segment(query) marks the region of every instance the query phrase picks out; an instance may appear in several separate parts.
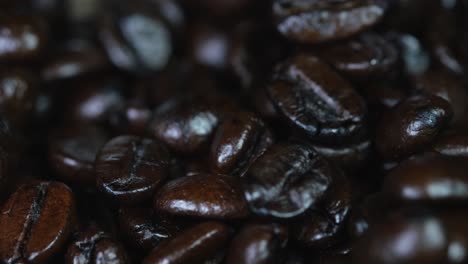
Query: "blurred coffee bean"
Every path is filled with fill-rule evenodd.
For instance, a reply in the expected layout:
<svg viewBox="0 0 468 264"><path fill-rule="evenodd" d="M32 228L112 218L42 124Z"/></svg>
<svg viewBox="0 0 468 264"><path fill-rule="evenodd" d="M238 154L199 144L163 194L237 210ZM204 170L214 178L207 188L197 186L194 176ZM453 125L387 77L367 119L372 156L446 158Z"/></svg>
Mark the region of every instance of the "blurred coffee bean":
<svg viewBox="0 0 468 264"><path fill-rule="evenodd" d="M292 125L315 141L330 142L344 141L359 135L365 130L365 122L366 108L362 97L353 89L349 83L316 57L304 55L298 55L278 66L274 77L275 81L269 86L268 91L273 103Z"/></svg>
<svg viewBox="0 0 468 264"><path fill-rule="evenodd" d="M222 70L226 68L228 63L228 54L230 50L231 41L228 34L210 24L201 24L193 26L190 33L190 40L187 49L190 54L191 59L198 64L207 66L217 70Z"/></svg>
<svg viewBox="0 0 468 264"><path fill-rule="evenodd" d="M72 232L75 224L76 211L74 195L70 189L64 184L57 182L31 182L20 187L8 200L1 208L0 219L0 226L2 226L0 233L0 258L3 263L45 263L56 254L62 251Z"/></svg>
<svg viewBox="0 0 468 264"><path fill-rule="evenodd" d="M195 174L195 175L183 177L170 182L158 190L154 198L154 209L158 212L172 215L189 216L200 218L221 219L241 219L246 217L249 213L248 207L243 195L239 179L235 177L231 176L212 174Z"/></svg>
<svg viewBox="0 0 468 264"><path fill-rule="evenodd" d="M163 143L152 139L133 136L118 136L105 144L99 152L96 158L95 164L96 182L97 188L105 195L121 204L137 204L150 199L153 195L155 191L169 175L171 163L171 157L169 152Z"/></svg>
<svg viewBox="0 0 468 264"><path fill-rule="evenodd" d="M287 229L285 227L275 224L248 224L242 228L239 232L233 239L230 246L226 259L226 264L241 264L254 263L258 264L269 263L273 263L277 262L288 241Z"/></svg>
<svg viewBox="0 0 468 264"><path fill-rule="evenodd" d="M439 153L443 155L451 156L464 157L468 157L468 133L464 131L456 131L458 132L451 131L446 132L448 133L444 133L437 138L433 145L431 149L432 150Z"/></svg>
<svg viewBox="0 0 468 264"><path fill-rule="evenodd" d="M332 182L336 170L331 166L310 147L304 144L290 142L277 144L268 149L264 155L254 162L247 172L244 185L245 195L251 210L257 214L262 215L272 216L280 218L290 218L301 214L313 206L324 196Z"/></svg>
<svg viewBox="0 0 468 264"><path fill-rule="evenodd" d="M252 113L246 112L240 112L238 113L232 113L232 116L224 120L219 126L215 134L211 148L210 160L211 170L216 173L243 176L251 164L266 151L273 142L272 134L261 119L260 119Z"/></svg>
<svg viewBox="0 0 468 264"><path fill-rule="evenodd" d="M380 0L368 0L362 1L358 0L346 1L313 1L291 0L273 0L273 13L276 20L278 31L289 39L299 42L312 44L327 41L346 38L362 31L374 25L382 19L385 13L387 6L387 2Z"/></svg>
<svg viewBox="0 0 468 264"><path fill-rule="evenodd" d="M231 235L232 231L230 227L224 224L216 222L205 222L183 231L166 242L159 245L144 259L143 264L170 263L202 263L209 258L214 256L221 250L226 247Z"/></svg>
<svg viewBox="0 0 468 264"><path fill-rule="evenodd" d="M421 95L416 95L406 99L386 113L379 122L376 134L376 146L382 156L387 159L397 159L406 157L419 151L432 141L452 118L452 109L447 101L439 97L431 95L427 96Z"/></svg>
<svg viewBox="0 0 468 264"><path fill-rule="evenodd" d="M109 121L110 125L117 134L128 134L140 136L145 136L147 132L147 127L150 121L152 114L151 109L144 103L136 100L134 101L126 102L125 104L120 106L114 111L110 113L109 117Z"/></svg>
<svg viewBox="0 0 468 264"><path fill-rule="evenodd" d="M68 264L85 263L96 264L101 263L124 264L131 263L125 250L117 241L108 234L94 226L90 226L83 231L76 234L66 253L64 263Z"/></svg>

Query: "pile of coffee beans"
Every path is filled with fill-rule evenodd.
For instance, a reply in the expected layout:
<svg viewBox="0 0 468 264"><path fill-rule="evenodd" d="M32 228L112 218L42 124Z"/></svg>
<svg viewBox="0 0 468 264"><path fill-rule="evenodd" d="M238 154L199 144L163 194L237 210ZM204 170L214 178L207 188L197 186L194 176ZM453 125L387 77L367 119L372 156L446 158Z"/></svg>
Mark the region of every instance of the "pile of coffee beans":
<svg viewBox="0 0 468 264"><path fill-rule="evenodd" d="M225 264L445 264L468 263L468 73L468 0L44 0L0 0L0 264L61 264L191 263Z"/></svg>

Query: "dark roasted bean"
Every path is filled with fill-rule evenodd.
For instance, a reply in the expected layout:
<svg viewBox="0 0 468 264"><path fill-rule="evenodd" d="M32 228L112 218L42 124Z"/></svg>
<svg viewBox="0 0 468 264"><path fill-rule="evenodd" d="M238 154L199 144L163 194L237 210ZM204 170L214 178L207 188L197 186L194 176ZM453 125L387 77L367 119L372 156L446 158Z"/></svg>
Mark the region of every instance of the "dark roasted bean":
<svg viewBox="0 0 468 264"><path fill-rule="evenodd" d="M190 216L201 218L224 219L237 219L246 217L248 214L248 207L245 201L240 184L239 179L232 176L209 174L196 174L174 180L162 187L156 194L154 201L154 209L159 212L175 215Z"/></svg>
<svg viewBox="0 0 468 264"><path fill-rule="evenodd" d="M282 143L273 146L249 168L245 178L245 196L252 211L261 215L267 215L282 218L290 218L301 214L316 204L324 195L332 182L335 170L310 147L306 145L298 143Z"/></svg>
<svg viewBox="0 0 468 264"><path fill-rule="evenodd" d="M216 222L206 222L197 225L180 233L164 243L158 246L147 256L143 262L143 264L171 263L203 263L203 261L215 256L219 251L225 247L231 235L231 230L229 226Z"/></svg>
<svg viewBox="0 0 468 264"><path fill-rule="evenodd" d="M273 12L277 22L277 28L280 33L292 40L305 43L315 43L345 38L351 36L372 26L378 22L383 18L387 5L386 1L378 0L354 0L350 1L322 0L305 1L301 0L275 0L273 3Z"/></svg>
<svg viewBox="0 0 468 264"><path fill-rule="evenodd" d="M77 234L75 238L69 247L65 256L65 264L83 264L87 263L92 264L124 264L131 263L124 248L114 239L108 234L94 226L90 226L84 231Z"/></svg>
<svg viewBox="0 0 468 264"><path fill-rule="evenodd" d="M136 204L147 200L151 198L156 190L169 175L171 160L169 152L162 142L146 138L141 138L134 136L120 136L111 140L103 146L96 158L95 166L96 176L96 183L99 190L110 198L115 200L122 204Z"/></svg>
<svg viewBox="0 0 468 264"><path fill-rule="evenodd" d="M253 263L257 264L270 263L274 263L281 254L285 247L288 240L287 231L285 227L275 224L251 224L243 227L235 237L234 237L226 258L226 264L242 264Z"/></svg>
<svg viewBox="0 0 468 264"><path fill-rule="evenodd" d="M48 260L63 249L74 227L76 212L74 196L70 189L62 183L54 182L36 182L21 186L8 200L2 207L0 217L0 226L2 226L0 233L0 258L3 263L47 263Z"/></svg>
<svg viewBox="0 0 468 264"><path fill-rule="evenodd" d="M192 28L191 33L188 50L190 51L190 56L193 61L199 64L207 66L217 70L227 68L228 58L228 53L231 45L229 35L219 29L207 24L200 24L202 25L197 25Z"/></svg>
<svg viewBox="0 0 468 264"><path fill-rule="evenodd" d="M346 140L362 133L365 125L366 108L362 97L342 78L328 66L314 56L298 55L279 65L274 77L275 81L269 86L268 90L273 103L293 126L303 132L314 141L320 141L333 142Z"/></svg>
<svg viewBox="0 0 468 264"><path fill-rule="evenodd" d="M314 144L313 147L316 152L325 157L329 160L335 164L340 165L344 170L348 171L352 171L360 168L364 166L369 159L372 152L371 147L371 142L367 140L354 144L349 144L342 146L329 146L317 144Z"/></svg>
<svg viewBox="0 0 468 264"><path fill-rule="evenodd" d="M120 107L110 114L109 122L114 131L120 134L128 134L142 136L146 135L146 130L151 118L152 112L143 102L135 101L131 101Z"/></svg>
<svg viewBox="0 0 468 264"><path fill-rule="evenodd" d="M452 110L448 102L441 98L436 96L424 96L420 95L410 97L405 100L385 114L380 121L377 128L376 137L376 145L381 155L387 159L396 159L406 157L420 150L433 140L438 135L441 130L452 119Z"/></svg>
<svg viewBox="0 0 468 264"><path fill-rule="evenodd" d="M468 157L468 133L464 131L460 132L450 132L443 134L437 138L433 145L431 149L432 150L441 154L451 156Z"/></svg>
<svg viewBox="0 0 468 264"><path fill-rule="evenodd" d="M260 157L273 142L272 135L262 120L261 120L252 113L244 112L233 113L231 117L224 120L217 129L211 148L211 153L210 160L211 170L216 173L225 174L238 175L243 176L250 165L259 157Z"/></svg>

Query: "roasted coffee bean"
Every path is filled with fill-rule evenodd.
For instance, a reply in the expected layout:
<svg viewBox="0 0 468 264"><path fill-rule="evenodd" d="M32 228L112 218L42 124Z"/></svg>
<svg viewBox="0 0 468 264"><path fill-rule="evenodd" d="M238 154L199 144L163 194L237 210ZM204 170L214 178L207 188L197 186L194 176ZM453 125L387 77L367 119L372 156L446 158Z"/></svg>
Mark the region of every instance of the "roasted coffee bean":
<svg viewBox="0 0 468 264"><path fill-rule="evenodd" d="M120 230L128 243L133 247L145 251L147 251L152 249L163 241L170 238L179 232L180 228L176 223L167 217L157 216L152 216L149 209L143 208L121 208L119 211L119 222Z"/></svg>
<svg viewBox="0 0 468 264"><path fill-rule="evenodd" d="M363 132L365 125L366 108L362 97L342 78L328 66L315 57L304 55L297 55L279 66L274 77L276 80L269 86L268 91L273 103L293 126L315 141L335 142L346 140L356 136Z"/></svg>
<svg viewBox="0 0 468 264"><path fill-rule="evenodd" d="M319 50L319 54L322 59L328 62L339 72L351 77L368 77L379 76L392 70L396 65L398 57L398 51L391 43L379 35L372 33L364 33L355 39L351 39L344 42L325 46Z"/></svg>
<svg viewBox="0 0 468 264"><path fill-rule="evenodd" d="M200 263L214 256L227 245L228 241L230 238L232 231L230 227L224 224L216 222L204 222L182 232L158 246L144 259L143 264L170 263Z"/></svg>
<svg viewBox="0 0 468 264"><path fill-rule="evenodd" d="M321 155L326 158L333 163L341 166L344 170L349 171L353 171L358 169L364 166L369 159L372 152L371 147L371 142L367 140L354 144L349 144L342 146L331 146L316 144L313 145L314 150Z"/></svg>
<svg viewBox="0 0 468 264"><path fill-rule="evenodd" d="M243 176L250 165L267 150L268 147L272 145L273 141L272 135L262 120L252 113L246 112L233 113L231 117L224 120L217 129L211 148L210 160L211 170L216 173L224 174L237 175Z"/></svg>
<svg viewBox="0 0 468 264"><path fill-rule="evenodd" d="M35 75L31 71L24 69L18 68L16 69L5 69L0 71L0 111L8 117L10 121L17 125L19 127L21 127L27 123L31 117L33 113L38 93L39 84Z"/></svg>
<svg viewBox="0 0 468 264"><path fill-rule="evenodd" d="M108 197L117 201L122 204L136 204L147 200L151 198L156 190L169 175L171 162L171 157L169 152L163 143L152 139L133 136L120 136L111 140L103 146L96 158L95 164L96 178L96 182L98 189Z"/></svg>
<svg viewBox="0 0 468 264"><path fill-rule="evenodd" d="M2 207L0 217L0 226L2 226L0 233L0 258L3 263L47 263L48 260L63 249L74 227L76 212L74 195L70 189L62 183L54 182L32 182L20 187L8 200Z"/></svg>
<svg viewBox="0 0 468 264"><path fill-rule="evenodd" d="M426 155L415 157L403 162L389 173L386 177L383 186L383 192L395 199L411 202L423 202L456 203L463 204L468 197L468 179L466 172L468 165L466 162L466 158L462 157L443 156L435 154L426 154Z"/></svg>
<svg viewBox="0 0 468 264"><path fill-rule="evenodd" d="M289 39L299 42L312 44L327 41L346 38L362 31L374 25L382 19L387 7L387 2L380 0L354 0L350 1L320 0L307 1L299 0L273 0L273 13L277 23L277 28L279 32Z"/></svg>
<svg viewBox="0 0 468 264"><path fill-rule="evenodd" d="M453 212L444 214L424 214L405 216L407 215L394 215L376 224L370 228L368 233L360 239L352 251L353 259L353 263L361 263L365 264L370 263L408 264L413 263L463 263L467 261L467 244L466 237L468 232L466 222L466 214L462 212Z"/></svg>
<svg viewBox="0 0 468 264"><path fill-rule="evenodd" d="M430 54L425 50L423 45L419 39L415 36L408 34L399 34L394 36L393 36L400 49L400 55L404 65L404 72L409 75L420 74L424 73L428 69L430 65Z"/></svg>
<svg viewBox="0 0 468 264"><path fill-rule="evenodd" d="M76 122L88 124L97 124L104 125L108 123L111 113L124 103L124 101L121 89L121 83L117 80L102 78L105 80L93 80L93 79L77 83L73 92L66 98L64 119L70 119Z"/></svg>
<svg viewBox="0 0 468 264"><path fill-rule="evenodd" d="M451 131L440 135L434 143L431 149L436 152L444 155L451 156L468 157L468 133L463 131L458 132Z"/></svg>
<svg viewBox="0 0 468 264"><path fill-rule="evenodd" d="M275 263L281 255L284 250L288 240L287 228L276 224L248 224L242 228L232 241L227 255L225 264L241 264L254 263L258 264L267 263Z"/></svg>
<svg viewBox="0 0 468 264"><path fill-rule="evenodd" d="M245 178L245 196L252 211L260 215L267 215L282 218L290 218L301 214L313 206L324 196L332 182L332 179L335 173L335 169L331 166L314 151L312 147L304 144L289 142L274 145L249 168Z"/></svg>
<svg viewBox="0 0 468 264"><path fill-rule="evenodd" d="M98 153L101 148L107 141L108 137L104 131L96 128L91 128L78 131L72 131L60 132L59 135L54 135L50 141L48 153L49 164L54 170L59 178L62 180L73 184L89 186L95 186L96 179L95 175L94 166L95 160Z"/></svg>
<svg viewBox="0 0 468 264"><path fill-rule="evenodd" d="M179 153L190 154L198 151L208 143L220 121L220 113L215 109L204 105L200 105L182 102L169 101L157 108L150 123L149 132L156 138L166 143L170 148Z"/></svg>
<svg viewBox="0 0 468 264"><path fill-rule="evenodd" d="M135 73L154 72L162 69L166 66L171 58L174 51L175 32L170 20L164 16L164 12L161 8L143 1L138 1L131 3L124 1L116 1L111 4L106 13L102 17L99 26L99 37L110 59L114 65L121 69ZM174 3L173 5L176 9L178 8Z"/></svg>
<svg viewBox="0 0 468 264"><path fill-rule="evenodd" d="M172 215L191 216L200 218L223 219L236 219L245 218L249 213L247 205L242 192L239 179L231 176L212 174L195 174L195 175L183 177L172 181L168 183L159 190L157 192L154 199L154 208L156 211Z"/></svg>
<svg viewBox="0 0 468 264"><path fill-rule="evenodd" d="M420 91L439 96L449 102L453 111L452 125L464 125L467 119L468 107L466 103L468 99L468 91L462 79L444 70L427 70L424 74L418 75L413 78L413 86Z"/></svg>
<svg viewBox="0 0 468 264"><path fill-rule="evenodd" d="M110 114L109 122L114 131L119 134L129 134L133 135L142 136L146 135L146 131L152 115L152 112L146 104L142 102L138 101L131 101L120 107Z"/></svg>
<svg viewBox="0 0 468 264"><path fill-rule="evenodd" d="M109 67L109 64L105 55L104 52L92 46L93 45L82 40L71 40L65 49L53 57L49 59L42 69L41 74L42 79L46 81L52 81L76 78L84 75L101 71Z"/></svg>
<svg viewBox="0 0 468 264"><path fill-rule="evenodd" d="M46 24L41 18L32 16L28 17L24 16L14 16L2 15L0 22L0 44L0 61L4 62L6 61L29 60L39 58L43 53L47 43L46 28Z"/></svg>
<svg viewBox="0 0 468 264"><path fill-rule="evenodd" d="M434 139L444 127L452 119L452 110L448 102L439 97L430 95L429 96L417 95L408 98L389 111L383 116L378 125L376 135L376 146L382 156L387 159L399 159L410 155L419 151Z"/></svg>
<svg viewBox="0 0 468 264"><path fill-rule="evenodd" d="M93 264L122 264L131 263L125 250L117 241L108 234L94 226L90 226L85 231L77 233L73 241L69 247L65 256L65 263L68 264L86 263Z"/></svg>
<svg viewBox="0 0 468 264"><path fill-rule="evenodd" d="M190 34L190 39L187 50L190 52L191 59L198 64L204 65L216 69L221 70L227 67L228 61L228 54L230 50L231 41L228 34L220 29L208 24L202 24L192 27Z"/></svg>

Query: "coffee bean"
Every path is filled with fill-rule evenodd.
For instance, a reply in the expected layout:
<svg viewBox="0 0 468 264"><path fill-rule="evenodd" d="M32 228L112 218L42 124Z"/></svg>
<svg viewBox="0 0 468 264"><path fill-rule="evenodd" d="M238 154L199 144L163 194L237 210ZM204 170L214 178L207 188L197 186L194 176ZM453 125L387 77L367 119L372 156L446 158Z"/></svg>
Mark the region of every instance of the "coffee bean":
<svg viewBox="0 0 468 264"><path fill-rule="evenodd" d="M381 76L394 68L398 58L398 51L391 43L379 35L372 33L363 33L363 34L354 39L332 45L328 45L320 49L319 53L321 58L329 63L338 71L350 77L366 77Z"/></svg>
<svg viewBox="0 0 468 264"><path fill-rule="evenodd" d="M324 195L327 191L332 181L335 170L310 147L304 144L289 142L291 143L281 143L274 145L250 167L245 177L245 196L249 204L251 210L257 214L272 216L280 218L290 218L301 214L316 204Z"/></svg>
<svg viewBox="0 0 468 264"><path fill-rule="evenodd" d="M327 1L278 0L273 1L273 13L277 23L277 28L279 32L289 39L299 42L312 44L327 41L345 38L351 36L368 28L380 21L383 17L387 7L386 1L377 0Z"/></svg>
<svg viewBox="0 0 468 264"><path fill-rule="evenodd" d="M121 208L119 211L119 224L121 232L128 242L130 244L135 248L147 251L152 249L162 242L170 238L179 232L180 228L174 220L160 216L152 216L148 209L144 208Z"/></svg>
<svg viewBox="0 0 468 264"><path fill-rule="evenodd" d="M273 103L293 126L315 141L333 142L347 140L358 135L363 132L365 125L366 108L363 100L357 92L342 78L323 62L314 56L298 55L278 66L274 82L269 86L268 91Z"/></svg>
<svg viewBox="0 0 468 264"><path fill-rule="evenodd" d="M203 263L203 261L215 255L226 246L231 235L231 230L229 226L216 222L204 222L182 232L172 238L166 242L158 246L144 259L143 264L170 263Z"/></svg>
<svg viewBox="0 0 468 264"><path fill-rule="evenodd" d="M231 41L228 34L219 29L208 24L193 25L190 35L190 39L187 50L189 50L191 59L198 64L204 65L214 69L221 70L227 67L229 51L230 51Z"/></svg>
<svg viewBox="0 0 468 264"><path fill-rule="evenodd" d="M468 157L468 134L464 132L453 132L443 133L445 134L440 135L434 143L431 149L434 151L444 155L451 156Z"/></svg>
<svg viewBox="0 0 468 264"><path fill-rule="evenodd" d="M243 227L233 239L226 258L226 263L228 264L259 263L257 264L266 263L273 263L277 261L285 247L288 240L287 229L282 226L274 224L251 224Z"/></svg>
<svg viewBox="0 0 468 264"><path fill-rule="evenodd" d="M128 102L117 109L113 112L110 113L109 120L110 125L116 133L121 134L128 134L140 136L145 136L147 131L147 127L149 123L151 118L152 112L146 104L137 100Z"/></svg>
<svg viewBox="0 0 468 264"><path fill-rule="evenodd" d="M4 43L0 47L0 61L6 61L29 60L38 58L43 54L47 42L45 22L39 17L31 16L32 17L20 16L11 16L3 15L0 21L0 43Z"/></svg>
<svg viewBox="0 0 468 264"><path fill-rule="evenodd" d="M248 208L243 196L239 180L232 176L209 174L197 174L192 176L188 176L171 181L161 188L156 194L154 201L154 209L159 212L174 215L198 217L199 218L224 219L239 219L248 216Z"/></svg>
<svg viewBox="0 0 468 264"><path fill-rule="evenodd" d="M376 137L376 146L382 156L387 159L397 159L406 157L420 150L433 140L441 130L452 118L452 110L448 102L441 98L436 96L427 96L417 95L408 98L392 109L387 112L382 118L377 128Z"/></svg>
<svg viewBox="0 0 468 264"><path fill-rule="evenodd" d="M54 182L32 182L20 187L8 200L2 207L0 217L0 224L2 228L0 232L0 258L3 263L47 263L48 260L63 249L74 227L76 213L74 196L70 189L62 183Z"/></svg>
<svg viewBox="0 0 468 264"><path fill-rule="evenodd" d="M122 204L136 204L142 202L151 198L156 190L168 176L171 163L171 157L166 147L160 142L147 138L141 138L134 136L120 136L111 140L103 146L96 158L95 166L96 176L96 183L99 190L110 198L115 200Z"/></svg>
<svg viewBox="0 0 468 264"><path fill-rule="evenodd" d="M331 145L331 146L316 144L313 145L314 150L322 156L326 158L333 163L341 166L344 170L349 171L354 171L366 165L372 153L371 142L367 140L354 144L348 144L340 146L341 145L335 146Z"/></svg>
<svg viewBox="0 0 468 264"><path fill-rule="evenodd" d="M88 263L99 264L97 263L122 264L131 263L125 250L119 243L108 234L92 225L84 231L77 234L69 247L65 256L65 264Z"/></svg>
<svg viewBox="0 0 468 264"><path fill-rule="evenodd" d="M96 128L89 128L81 131L65 131L53 136L49 143L48 159L50 165L61 179L72 184L75 184L94 187L96 180L94 165L98 152L107 141L108 137L104 131Z"/></svg>
<svg viewBox="0 0 468 264"><path fill-rule="evenodd" d="M231 117L224 120L219 126L216 132L211 148L210 162L213 173L237 175L243 175L251 164L266 151L269 146L273 143L273 139L271 133L266 126L263 121L253 114L246 112L233 113Z"/></svg>

